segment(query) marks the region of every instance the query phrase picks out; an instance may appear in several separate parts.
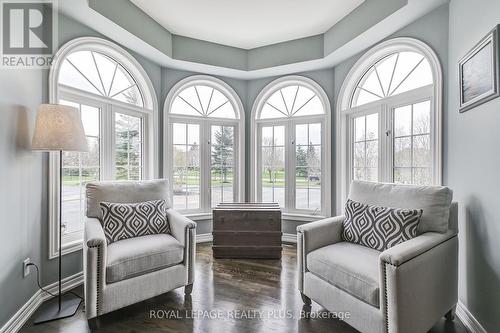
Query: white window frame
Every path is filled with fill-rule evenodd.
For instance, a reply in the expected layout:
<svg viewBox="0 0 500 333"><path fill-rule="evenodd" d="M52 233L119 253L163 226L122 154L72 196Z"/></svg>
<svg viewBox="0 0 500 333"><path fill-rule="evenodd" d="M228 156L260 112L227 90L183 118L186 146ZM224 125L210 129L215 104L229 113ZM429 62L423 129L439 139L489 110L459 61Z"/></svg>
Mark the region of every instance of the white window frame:
<svg viewBox="0 0 500 333"><path fill-rule="evenodd" d="M296 75L291 75L276 79L263 88L257 97L253 105L251 117L251 167L250 192L251 200L258 202L261 198L261 186L260 177L261 167L260 163L261 157L259 152L260 142L260 132L262 125L278 125L285 124L285 150L288 145L289 152L285 154L285 190L286 206L283 215L283 220L308 221L314 221L331 215L331 111L329 99L326 93L318 83L307 77ZM289 141L294 140L295 125L302 123L321 123L322 128L321 157L321 174L322 178L321 201L322 210L312 215L305 210L291 208L295 206L295 160L286 157L294 155L295 143ZM265 103L272 94L278 90L291 85L299 85L310 89L319 97L324 109L324 114L284 118L258 119Z"/></svg>
<svg viewBox="0 0 500 333"><path fill-rule="evenodd" d="M394 38L377 45L365 53L352 68L346 77L341 87L337 103L336 124L336 191L337 195L336 204L337 214L341 214L346 200L352 178L352 117L368 113L372 110L379 110L379 157L385 156L385 159L379 158L379 179L388 181L392 181L392 127L393 109L397 107L417 103L429 99L431 103L431 148L433 155L432 175L435 184L440 185L442 181L442 116L443 86L441 64L436 54L428 45L421 41L413 38ZM429 61L433 77L433 84L356 107L351 107L351 102L359 81L370 68L383 58L391 54L406 51L419 52ZM391 130L389 140L385 133Z"/></svg>
<svg viewBox="0 0 500 333"><path fill-rule="evenodd" d="M158 104L156 94L153 85L146 72L136 59L125 50L117 45L104 39L93 37L81 37L70 41L61 47L55 55L49 74L49 103L57 104L61 100L67 100L100 107L104 115L101 115L100 132L101 139L100 144L101 157L109 158L107 164L101 163L101 179L113 179L114 157L113 149L114 145L114 112L124 113L136 116L140 116L143 120L144 141L143 146L144 153L143 162L143 179L149 179L158 177L158 171L159 151L157 147L158 137ZM76 51L95 51L111 57L125 68L135 80L144 100L144 108L64 85L58 84L59 72L62 65L67 56ZM49 241L48 258L53 259L59 255L59 194L59 153L52 151L49 155ZM83 246L83 232L63 236L62 255L80 250ZM103 141L110 142L107 146L102 145ZM103 140L102 136L107 136L107 140Z"/></svg>
<svg viewBox="0 0 500 333"><path fill-rule="evenodd" d="M245 117L243 105L238 95L233 88L223 81L217 78L207 75L194 75L183 79L173 86L166 97L163 111L164 117L164 127L165 131L163 141L164 168L163 173L165 177L172 179L172 164L173 148L172 131L173 123L186 123L199 124L200 128L200 209L180 210L180 212L194 220L204 220L212 218L211 195L210 187L211 163L211 125L219 125L234 126L235 130L234 135L234 155L235 159L234 176L234 185L233 192L236 202L245 202ZM227 97L235 112L236 118L232 119L211 117L193 116L170 113L171 107L175 98L181 91L195 85L203 85L208 86L220 91ZM170 183L170 192L173 199L172 190L172 180Z"/></svg>

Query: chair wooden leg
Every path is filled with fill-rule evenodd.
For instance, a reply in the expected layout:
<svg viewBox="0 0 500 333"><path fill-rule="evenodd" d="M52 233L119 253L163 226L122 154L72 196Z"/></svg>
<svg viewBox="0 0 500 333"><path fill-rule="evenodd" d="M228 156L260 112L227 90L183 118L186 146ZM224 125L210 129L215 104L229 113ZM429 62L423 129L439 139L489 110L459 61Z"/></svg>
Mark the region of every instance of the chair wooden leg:
<svg viewBox="0 0 500 333"><path fill-rule="evenodd" d="M300 295L301 293L301 297L305 305L306 305L310 306L311 304L311 299L307 296L301 292Z"/></svg>
<svg viewBox="0 0 500 333"><path fill-rule="evenodd" d="M93 317L95 318L88 319L88 325L91 331L99 329L100 324L99 323L99 318L97 317Z"/></svg>
<svg viewBox="0 0 500 333"><path fill-rule="evenodd" d="M190 285L186 285L184 291L185 291L185 295L190 295L192 292L193 288L193 284L188 284Z"/></svg>
<svg viewBox="0 0 500 333"><path fill-rule="evenodd" d="M449 310L445 315L446 320L449 321L453 321L455 318L456 309L456 305L452 307L453 308Z"/></svg>

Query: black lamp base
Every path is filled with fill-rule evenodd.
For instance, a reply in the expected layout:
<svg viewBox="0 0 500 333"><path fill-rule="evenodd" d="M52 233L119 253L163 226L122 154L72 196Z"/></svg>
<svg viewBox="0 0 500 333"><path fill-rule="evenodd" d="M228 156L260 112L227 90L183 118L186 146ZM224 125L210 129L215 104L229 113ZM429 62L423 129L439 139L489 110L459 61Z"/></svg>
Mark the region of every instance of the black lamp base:
<svg viewBox="0 0 500 333"><path fill-rule="evenodd" d="M67 294L62 296L60 311L59 308L58 302L47 302L43 304L34 322L35 325L64 318L70 317L74 315L77 311L82 301L81 299L71 294Z"/></svg>

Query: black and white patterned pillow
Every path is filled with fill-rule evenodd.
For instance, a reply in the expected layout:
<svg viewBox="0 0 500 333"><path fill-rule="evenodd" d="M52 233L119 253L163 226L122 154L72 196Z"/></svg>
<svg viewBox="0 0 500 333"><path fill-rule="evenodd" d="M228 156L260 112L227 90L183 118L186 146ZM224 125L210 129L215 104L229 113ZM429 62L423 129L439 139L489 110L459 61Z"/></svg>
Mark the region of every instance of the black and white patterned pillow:
<svg viewBox="0 0 500 333"><path fill-rule="evenodd" d="M170 227L167 219L166 210L166 205L165 200L157 200L138 203L117 203L101 202L100 206L102 213L102 223L106 239L109 244L117 241L134 237L156 234L170 233Z"/></svg>
<svg viewBox="0 0 500 333"><path fill-rule="evenodd" d="M379 251L383 251L389 248L413 238L417 236L417 230L423 211L422 209L405 209L374 206L364 204L348 199L345 208L345 219L343 223L343 231L342 236L343 240L372 248Z"/></svg>

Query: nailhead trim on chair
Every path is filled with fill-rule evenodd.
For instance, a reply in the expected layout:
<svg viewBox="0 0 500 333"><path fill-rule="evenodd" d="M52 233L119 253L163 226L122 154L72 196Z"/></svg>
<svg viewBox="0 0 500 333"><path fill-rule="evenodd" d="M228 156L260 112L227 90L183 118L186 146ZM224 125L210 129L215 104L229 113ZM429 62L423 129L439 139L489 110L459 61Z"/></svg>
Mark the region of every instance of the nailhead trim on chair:
<svg viewBox="0 0 500 333"><path fill-rule="evenodd" d="M100 275L102 263L102 253L101 248L102 244L98 244L100 245L89 246L89 248L97 248L97 287L96 308L96 317L99 316L100 311L101 299L101 292L100 294L101 286L101 277Z"/></svg>
<svg viewBox="0 0 500 333"><path fill-rule="evenodd" d="M384 298L385 306L384 310L385 324L385 330L387 333L389 332L388 313L388 306L387 287L387 267L388 263L386 262L384 262L383 270L384 278L384 286L383 291L384 289Z"/></svg>

